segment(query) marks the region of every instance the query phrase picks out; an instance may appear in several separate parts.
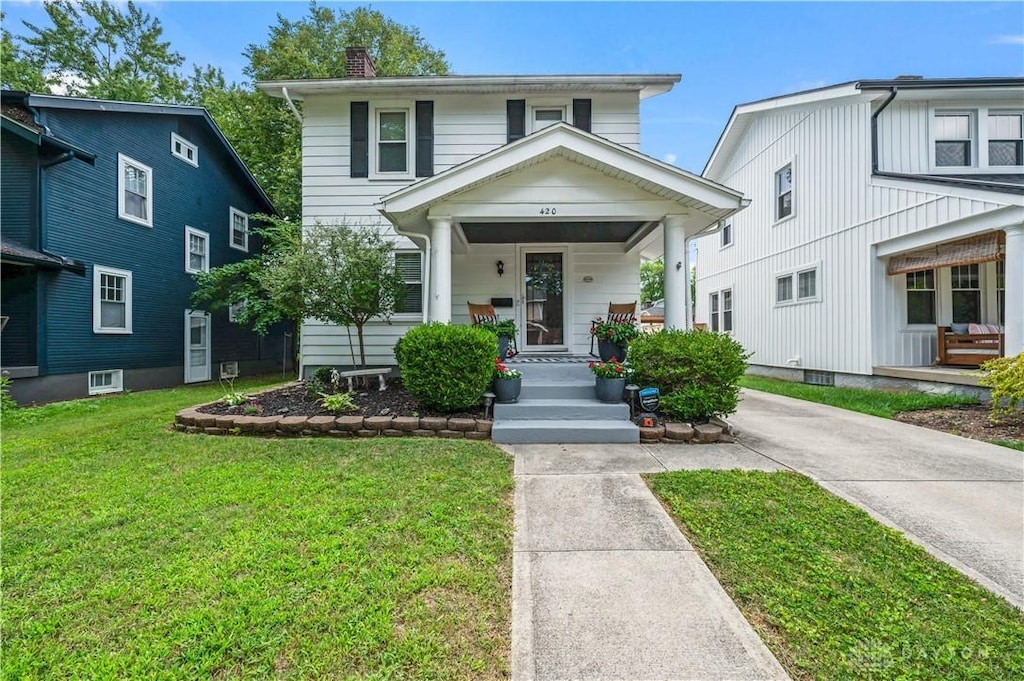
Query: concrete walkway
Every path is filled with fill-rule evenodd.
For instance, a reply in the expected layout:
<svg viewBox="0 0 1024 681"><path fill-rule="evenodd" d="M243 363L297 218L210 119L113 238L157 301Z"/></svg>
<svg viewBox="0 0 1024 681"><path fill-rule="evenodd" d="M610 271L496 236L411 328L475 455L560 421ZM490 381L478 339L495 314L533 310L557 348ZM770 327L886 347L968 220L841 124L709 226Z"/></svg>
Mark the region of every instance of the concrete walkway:
<svg viewBox="0 0 1024 681"><path fill-rule="evenodd" d="M773 470L781 466L737 445L710 445L703 447L666 447L662 453L637 445L519 445L509 448L515 455L516 486L513 573L512 679L784 679L788 677L637 474L685 468L754 468Z"/></svg>
<svg viewBox="0 0 1024 681"><path fill-rule="evenodd" d="M818 404L754 391L744 391L738 412L730 420L741 432L741 444L771 460L806 474L827 489L867 510L879 521L898 529L932 553L1022 609L1024 604L1024 453L924 428Z"/></svg>

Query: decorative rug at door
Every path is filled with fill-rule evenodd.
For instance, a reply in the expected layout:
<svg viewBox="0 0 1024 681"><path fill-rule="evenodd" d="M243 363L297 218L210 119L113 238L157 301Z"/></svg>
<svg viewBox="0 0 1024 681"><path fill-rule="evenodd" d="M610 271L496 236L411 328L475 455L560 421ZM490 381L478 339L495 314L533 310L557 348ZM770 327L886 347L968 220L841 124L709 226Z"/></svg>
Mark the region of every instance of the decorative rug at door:
<svg viewBox="0 0 1024 681"><path fill-rule="evenodd" d="M587 355L528 355L520 354L507 360L507 363L513 364L522 363L588 363L597 359Z"/></svg>

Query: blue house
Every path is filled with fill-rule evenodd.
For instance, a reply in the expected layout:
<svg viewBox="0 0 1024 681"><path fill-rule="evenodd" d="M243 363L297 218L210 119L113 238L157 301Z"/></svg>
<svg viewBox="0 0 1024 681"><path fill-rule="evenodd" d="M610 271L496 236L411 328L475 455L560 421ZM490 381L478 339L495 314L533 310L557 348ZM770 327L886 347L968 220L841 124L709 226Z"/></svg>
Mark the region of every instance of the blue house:
<svg viewBox="0 0 1024 681"><path fill-rule="evenodd" d="M291 335L283 325L262 337L234 322L235 309L213 313L192 309L193 274L258 254L261 240L250 229L250 215L275 212L272 204L204 108L117 102L3 91L2 96L2 162L0 166L0 258L2 278L0 366L12 379L11 394L20 402L39 402L213 380L228 376L291 370Z"/></svg>

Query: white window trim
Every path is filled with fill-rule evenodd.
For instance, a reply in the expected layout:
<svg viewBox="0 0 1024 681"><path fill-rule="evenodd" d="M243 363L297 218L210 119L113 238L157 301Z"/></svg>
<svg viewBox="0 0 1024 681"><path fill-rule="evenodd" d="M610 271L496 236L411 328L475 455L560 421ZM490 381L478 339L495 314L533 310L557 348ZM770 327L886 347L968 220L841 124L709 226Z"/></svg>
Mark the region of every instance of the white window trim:
<svg viewBox="0 0 1024 681"><path fill-rule="evenodd" d="M796 157L793 157L781 165L772 173L771 178L772 224L773 227L794 219L797 215L797 200L796 181L798 177ZM792 179L791 194L791 205L792 209L789 215L782 217L778 217L778 197L779 199L777 179L779 174L788 167L791 168Z"/></svg>
<svg viewBox="0 0 1024 681"><path fill-rule="evenodd" d="M230 304L228 308L228 321L232 323L238 323L237 315L240 310L245 306L246 302L242 300L242 302Z"/></svg>
<svg viewBox="0 0 1024 681"><path fill-rule="evenodd" d="M774 307L786 307L821 302L822 279L821 274L821 261L815 263L793 268L775 273L773 277L773 295L775 299ZM815 296L799 297L799 274L815 271ZM787 277L791 278L791 287L793 298L783 301L778 300L777 280Z"/></svg>
<svg viewBox="0 0 1024 681"><path fill-rule="evenodd" d="M123 369L108 369L110 370L92 371L88 373L88 395L97 395L123 392ZM110 387L94 387L92 383L93 376L101 374L112 374L114 378Z"/></svg>
<svg viewBox="0 0 1024 681"><path fill-rule="evenodd" d="M536 110L560 109L562 113L562 122L571 122L568 117L571 111L571 100L558 98L560 99L541 99L528 101L527 112L526 133L530 134L554 125L553 123L543 127L537 127L536 122Z"/></svg>
<svg viewBox="0 0 1024 681"><path fill-rule="evenodd" d="M925 331L934 331L937 324L940 324L942 305L941 286L940 282L941 268L926 268L922 271L933 270L933 289L916 289L920 291L933 291L935 323L910 323L908 311L908 295L911 290L906 287L906 272L901 277L900 287L902 291L901 302L902 311L901 312L903 325L901 330L906 332Z"/></svg>
<svg viewBox="0 0 1024 681"><path fill-rule="evenodd" d="M984 128L984 149L979 149L979 157L985 161L983 166L979 160L979 165L985 170L990 173L1006 172L1011 173L1020 173L1024 165L991 165L989 157L989 143L991 139L989 127L989 117L995 115L1017 115L1022 117L1022 126L1024 126L1024 109L1016 108L1006 108L992 107L984 110L984 124L981 123L981 116L982 110L979 110L979 128ZM979 138L983 135L979 130Z"/></svg>
<svg viewBox="0 0 1024 681"><path fill-rule="evenodd" d="M189 164L198 168L198 146L187 140L176 133L170 132L170 148L172 155ZM181 145L183 150L190 149L193 153L193 159L189 159L185 153L179 154L175 149L176 143Z"/></svg>
<svg viewBox="0 0 1024 681"><path fill-rule="evenodd" d="M940 108L930 108L929 113L928 131L929 149L929 163L931 172L938 173L960 172L973 169L977 170L980 166L981 143L979 122L982 111L976 108ZM969 119L969 128L970 156L968 164L964 166L938 166L936 160L936 142L939 141L936 135L935 117L943 115L967 115ZM985 150L987 155L987 133L986 135ZM985 117L987 123L987 113Z"/></svg>
<svg viewBox="0 0 1024 681"><path fill-rule="evenodd" d="M231 248L249 253L249 215L242 211L233 207L229 207L229 238L228 243ZM237 215L244 217L245 221L245 242L243 246L236 245L234 242L234 217Z"/></svg>
<svg viewBox="0 0 1024 681"><path fill-rule="evenodd" d="M123 335L132 334L132 272L130 271L94 265L93 270L93 332L99 334L119 334ZM100 282L103 274L125 277L125 328L119 328L101 327L101 316Z"/></svg>
<svg viewBox="0 0 1024 681"><path fill-rule="evenodd" d="M394 254L415 254L419 256L420 269L421 299L421 312L396 312L390 318L402 321L420 321L424 319L423 312L427 310L427 287L424 278L425 271L424 255L422 251L415 249L409 249L395 249ZM410 280L408 283L416 283Z"/></svg>
<svg viewBox="0 0 1024 681"><path fill-rule="evenodd" d="M154 185L153 170L148 166L137 161L123 154L118 153L118 177L117 181L118 199L118 218L148 227L153 227L154 201L153 191ZM124 183L125 168L128 164L146 172L147 178L147 199L146 203L147 215L145 219L126 213L124 195L126 189Z"/></svg>
<svg viewBox="0 0 1024 681"><path fill-rule="evenodd" d="M416 141L414 107L413 101L408 100L399 101L383 101L373 104L370 111L369 177L374 180L415 179L415 161L414 150ZM380 133L379 120L380 113L403 112L406 116L406 171L381 172L378 170Z"/></svg>
<svg viewBox="0 0 1024 681"><path fill-rule="evenodd" d="M713 330L713 324L712 319L717 313L718 321L718 328L715 332L729 335L733 335L735 328L735 304L734 285L730 284L717 290L709 291L708 296L708 330ZM732 313L732 325L730 329L724 330L725 297L723 293L730 292L731 302L731 306L729 311ZM714 312L711 302L712 297L717 297L718 305L718 312Z"/></svg>
<svg viewBox="0 0 1024 681"><path fill-rule="evenodd" d="M210 239L208 233L191 227L186 225L184 235L184 256L185 258L184 265L186 273L195 273L208 272L210 268ZM190 255L191 257L190 244L190 236L193 235L203 237L205 246L204 253L204 267L201 269L195 269L191 268Z"/></svg>
<svg viewBox="0 0 1024 681"><path fill-rule="evenodd" d="M224 361L219 363L219 376L221 379L232 378L237 378L239 375L239 362L235 359L230 361Z"/></svg>
<svg viewBox="0 0 1024 681"><path fill-rule="evenodd" d="M719 250L723 250L732 247L735 241L735 224L732 218L729 218L723 221L721 231L720 229L719 244ZM722 243L726 229L728 225L730 238L728 243Z"/></svg>

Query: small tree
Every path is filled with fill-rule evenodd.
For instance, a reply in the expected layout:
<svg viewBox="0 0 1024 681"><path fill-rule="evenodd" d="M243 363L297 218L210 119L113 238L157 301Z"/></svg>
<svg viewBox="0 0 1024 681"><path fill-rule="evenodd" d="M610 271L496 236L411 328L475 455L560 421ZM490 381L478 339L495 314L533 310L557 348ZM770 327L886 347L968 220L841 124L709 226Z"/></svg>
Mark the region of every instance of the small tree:
<svg viewBox="0 0 1024 681"><path fill-rule="evenodd" d="M640 267L641 291L641 301L644 306L664 298L664 263L662 259L643 262Z"/></svg>

